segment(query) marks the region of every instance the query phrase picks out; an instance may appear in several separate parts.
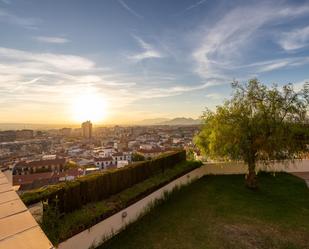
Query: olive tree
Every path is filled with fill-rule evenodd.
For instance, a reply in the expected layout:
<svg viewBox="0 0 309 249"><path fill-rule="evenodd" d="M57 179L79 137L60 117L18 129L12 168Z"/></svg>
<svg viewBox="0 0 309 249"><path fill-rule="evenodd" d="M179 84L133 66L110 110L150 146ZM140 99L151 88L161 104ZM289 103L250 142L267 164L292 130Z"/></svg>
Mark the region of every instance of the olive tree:
<svg viewBox="0 0 309 249"><path fill-rule="evenodd" d="M292 84L285 85L281 88L275 85L268 87L259 82L257 79L253 79L244 84L237 82L232 82L233 94L230 100L226 100L223 105L217 106L215 111L206 110L202 115L203 125L201 130L195 138L195 142L203 154L212 159L237 160L242 160L248 165L248 172L246 176L246 185L250 188L257 188L256 166L257 162L268 162L276 160L290 160L298 157L308 149L308 132L309 130L307 113L308 109L308 83L305 84L301 90L295 91Z"/></svg>

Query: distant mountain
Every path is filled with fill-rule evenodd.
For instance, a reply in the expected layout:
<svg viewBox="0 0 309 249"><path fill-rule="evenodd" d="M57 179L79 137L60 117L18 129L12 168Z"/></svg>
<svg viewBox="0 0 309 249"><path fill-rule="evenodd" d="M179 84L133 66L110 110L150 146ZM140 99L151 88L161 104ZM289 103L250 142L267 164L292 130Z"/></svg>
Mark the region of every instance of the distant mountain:
<svg viewBox="0 0 309 249"><path fill-rule="evenodd" d="M201 120L199 119L195 119L182 117L179 117L171 119L163 118L146 119L138 123L141 125L196 125L201 124Z"/></svg>
<svg viewBox="0 0 309 249"><path fill-rule="evenodd" d="M152 119L145 119L137 123L140 125L155 125L171 120L167 118L154 118Z"/></svg>
<svg viewBox="0 0 309 249"><path fill-rule="evenodd" d="M160 123L163 125L196 125L201 124L201 120L200 119L196 119L181 117L177 117L179 118L175 118L168 121L162 122Z"/></svg>

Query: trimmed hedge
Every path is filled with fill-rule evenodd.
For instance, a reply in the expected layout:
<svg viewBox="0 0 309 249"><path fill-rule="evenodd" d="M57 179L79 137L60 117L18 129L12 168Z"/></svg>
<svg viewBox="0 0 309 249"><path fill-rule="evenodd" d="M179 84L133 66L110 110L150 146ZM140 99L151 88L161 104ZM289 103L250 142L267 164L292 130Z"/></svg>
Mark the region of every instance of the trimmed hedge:
<svg viewBox="0 0 309 249"><path fill-rule="evenodd" d="M80 208L81 206L91 202L96 202L106 198L134 185L158 173L163 173L165 169L170 168L179 163L186 160L186 155L185 151L179 151L175 152L169 153L152 160L134 163L122 168L108 171L98 174L89 175L70 182L61 183L25 193L20 196L26 205L33 204L42 201L48 201L48 205L55 205L60 213L68 213Z"/></svg>
<svg viewBox="0 0 309 249"><path fill-rule="evenodd" d="M84 230L89 228L94 225L138 201L174 180L187 173L201 166L201 162L195 161L184 161L171 168L166 169L164 173L157 174L118 193L98 202L94 202L84 205L79 209L64 215L59 214L59 212L51 207L52 209L47 208L44 212L43 219L41 225L45 233L55 246L61 242Z"/></svg>

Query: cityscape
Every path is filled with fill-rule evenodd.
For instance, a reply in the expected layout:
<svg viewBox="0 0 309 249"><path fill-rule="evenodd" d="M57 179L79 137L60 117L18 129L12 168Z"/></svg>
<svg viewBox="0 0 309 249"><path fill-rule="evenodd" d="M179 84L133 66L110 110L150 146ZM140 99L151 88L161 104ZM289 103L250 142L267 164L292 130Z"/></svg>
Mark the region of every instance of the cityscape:
<svg viewBox="0 0 309 249"><path fill-rule="evenodd" d="M183 149L194 151L194 146L192 140L194 136L198 131L201 125L180 125L172 126L168 125L138 126L127 127L123 126L103 127L94 127L90 120L82 123L80 128L66 128L46 130L32 130L28 129L0 131L0 161L1 169L11 177L14 188L19 191L29 190L64 181L68 181L85 175L110 169L123 167L135 161L149 160L167 152Z"/></svg>
<svg viewBox="0 0 309 249"><path fill-rule="evenodd" d="M0 249L309 249L309 0L217 0L6 0L0 0Z"/></svg>

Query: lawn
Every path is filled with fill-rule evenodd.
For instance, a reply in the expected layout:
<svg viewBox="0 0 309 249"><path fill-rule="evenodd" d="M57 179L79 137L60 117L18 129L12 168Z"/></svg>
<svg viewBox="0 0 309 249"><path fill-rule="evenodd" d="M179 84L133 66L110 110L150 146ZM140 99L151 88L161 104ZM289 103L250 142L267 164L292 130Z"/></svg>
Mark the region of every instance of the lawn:
<svg viewBox="0 0 309 249"><path fill-rule="evenodd" d="M105 243L97 249L201 249L223 248L227 249L280 248L284 249L309 248L309 191L304 182L294 176L284 173L273 175L262 173L259 177L259 188L256 192L244 188L244 175L216 176L206 176L194 183L175 192L165 201L135 223L131 224L128 228Z"/></svg>

